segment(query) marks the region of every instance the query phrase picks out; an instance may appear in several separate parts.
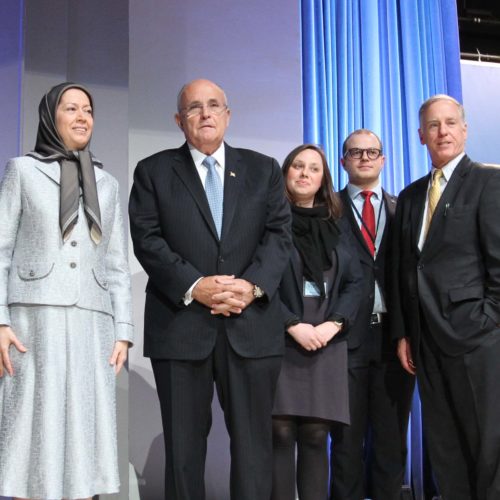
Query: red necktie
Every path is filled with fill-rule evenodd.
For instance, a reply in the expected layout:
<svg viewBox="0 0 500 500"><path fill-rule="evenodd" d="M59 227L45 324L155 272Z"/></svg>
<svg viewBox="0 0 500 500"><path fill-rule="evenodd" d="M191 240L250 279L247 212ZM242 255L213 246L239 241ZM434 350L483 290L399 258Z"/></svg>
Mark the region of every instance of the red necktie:
<svg viewBox="0 0 500 500"><path fill-rule="evenodd" d="M375 247L374 243L375 235L375 215L373 206L370 199L374 192L370 191L362 191L361 193L364 198L364 202L362 212L362 224L361 231L363 235L368 248L373 257L375 253Z"/></svg>

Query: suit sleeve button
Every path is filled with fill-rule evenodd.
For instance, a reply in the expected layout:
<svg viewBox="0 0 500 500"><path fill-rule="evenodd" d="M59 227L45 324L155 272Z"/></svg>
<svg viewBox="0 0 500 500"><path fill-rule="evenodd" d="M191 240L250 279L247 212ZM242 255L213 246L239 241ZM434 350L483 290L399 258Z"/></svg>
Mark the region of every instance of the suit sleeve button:
<svg viewBox="0 0 500 500"><path fill-rule="evenodd" d="M29 275L30 277L34 277L35 275L35 274L34 270L30 270Z"/></svg>
<svg viewBox="0 0 500 500"><path fill-rule="evenodd" d="M70 264L70 268L71 268L73 269L77 267L77 264L75 262L71 262Z"/></svg>
<svg viewBox="0 0 500 500"><path fill-rule="evenodd" d="M71 240L71 246L76 247L77 245L77 241L73 240L72 242Z"/></svg>

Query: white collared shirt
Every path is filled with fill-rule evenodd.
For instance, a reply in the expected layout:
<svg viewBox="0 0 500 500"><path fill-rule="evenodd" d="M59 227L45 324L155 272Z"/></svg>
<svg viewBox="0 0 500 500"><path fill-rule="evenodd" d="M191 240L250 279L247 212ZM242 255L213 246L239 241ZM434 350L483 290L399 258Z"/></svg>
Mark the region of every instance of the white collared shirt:
<svg viewBox="0 0 500 500"><path fill-rule="evenodd" d="M458 164L466 154L463 152L456 157L441 168L443 175L440 179L441 193L443 193L454 171ZM434 173L436 169L435 167L432 167L431 174L429 180L427 191L424 211L422 221L421 228L418 245L419 250L422 250L425 241L426 235L426 224L429 201L429 191L432 185L432 181Z"/></svg>
<svg viewBox="0 0 500 500"><path fill-rule="evenodd" d="M188 144L191 155L198 173L202 182L203 187L205 187L206 177L207 177L208 169L205 165L202 164L205 159L208 155L201 152L192 146L193 145ZM223 141L218 149L211 155L216 161L216 170L221 180L222 186L224 186L225 160L225 146Z"/></svg>

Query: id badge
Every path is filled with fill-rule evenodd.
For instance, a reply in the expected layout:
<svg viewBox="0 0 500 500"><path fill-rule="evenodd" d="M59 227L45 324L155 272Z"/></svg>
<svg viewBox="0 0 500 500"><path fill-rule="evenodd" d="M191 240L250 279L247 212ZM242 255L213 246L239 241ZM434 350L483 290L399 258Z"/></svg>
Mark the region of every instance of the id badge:
<svg viewBox="0 0 500 500"><path fill-rule="evenodd" d="M304 280L303 283L303 296L306 297L320 297L320 292L319 288L315 282ZM327 284L328 283L324 282L325 295L327 295Z"/></svg>

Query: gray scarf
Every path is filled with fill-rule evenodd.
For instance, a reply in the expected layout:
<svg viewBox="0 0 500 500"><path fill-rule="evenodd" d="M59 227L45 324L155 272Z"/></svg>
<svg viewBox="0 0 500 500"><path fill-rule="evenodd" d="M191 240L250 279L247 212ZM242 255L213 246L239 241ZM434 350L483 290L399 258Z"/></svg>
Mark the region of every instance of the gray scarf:
<svg viewBox="0 0 500 500"><path fill-rule="evenodd" d="M94 165L102 168L102 164L91 155L88 144L81 151L68 151L60 138L55 124L56 112L60 100L64 92L74 87L86 93L93 109L93 99L88 90L80 85L69 82L65 82L54 87L42 98L39 107L39 123L37 137L34 152L27 155L44 162L58 161L61 167L60 184L60 213L59 220L63 241L67 241L78 219L80 188L83 196L83 205L89 228L91 238L97 245L101 241L102 233L100 209L98 199Z"/></svg>

